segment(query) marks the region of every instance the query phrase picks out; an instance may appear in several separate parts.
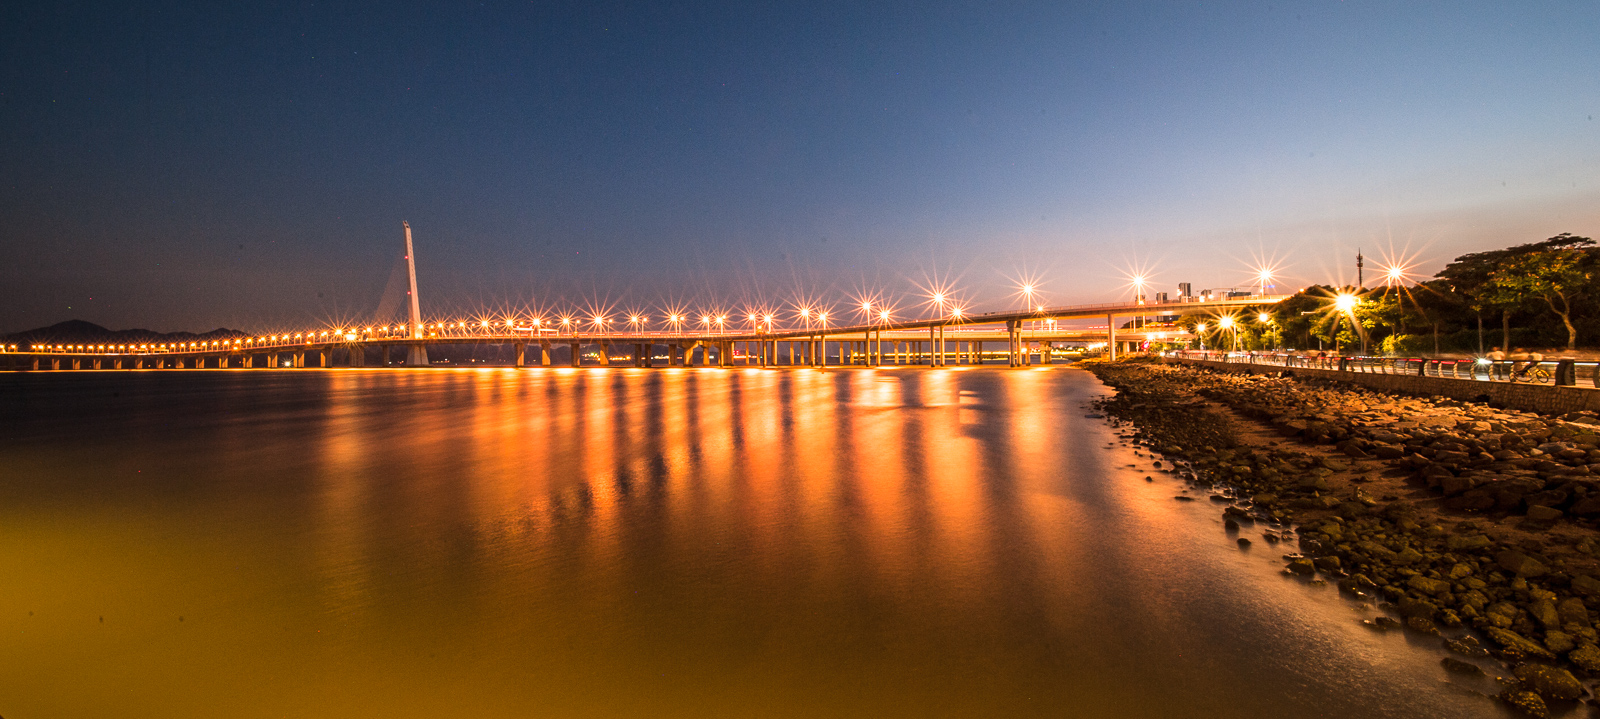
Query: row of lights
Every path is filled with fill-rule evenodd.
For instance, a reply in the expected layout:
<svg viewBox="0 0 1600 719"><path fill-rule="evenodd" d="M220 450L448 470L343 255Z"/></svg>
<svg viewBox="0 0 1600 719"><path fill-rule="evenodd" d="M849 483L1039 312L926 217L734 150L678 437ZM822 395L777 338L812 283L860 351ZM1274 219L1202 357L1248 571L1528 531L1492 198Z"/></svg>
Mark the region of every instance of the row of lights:
<svg viewBox="0 0 1600 719"><path fill-rule="evenodd" d="M94 352L202 351L274 344L308 343L331 338L353 341L363 336L405 334L409 325L398 324L393 326L348 328L237 339L205 342L157 344L50 345L34 346L33 351ZM575 330L586 325L602 330L613 322L607 315L597 314L586 318L571 315L561 316L558 322L548 326L554 330ZM475 329L487 331L499 325L488 319L474 323L463 321L424 323L420 329L437 333ZM893 308L884 303L862 300L859 314L870 323L889 323L893 316ZM934 291L928 298L941 314L959 322L966 314L944 291ZM829 312L808 307L799 307L795 314L808 330L814 322L826 329L829 318ZM749 312L745 318L750 328L771 331L778 317L771 313ZM662 317L670 328L680 331L693 321L687 312L669 312ZM727 314L701 314L699 324L709 332L713 325L720 331L727 327ZM1030 283L1018 286L1019 292L1036 312L1044 312L1044 306L1032 303L1037 288ZM652 319L648 315L630 314L627 322L638 331ZM1354 307L1354 296L1340 294L1335 303L1342 312ZM1387 268L1387 279L1390 284L1402 281L1405 274L1402 267ZM524 330L541 330L547 327L543 317L534 317ZM1271 271L1262 270L1258 277L1264 285L1271 280ZM1225 316L1218 323L1225 329L1231 327L1233 319ZM509 329L518 329L515 319L507 318L503 325ZM1134 277L1134 284L1142 293L1145 277ZM1205 331L1205 322L1196 326L1197 331ZM9 351L17 351L17 345L9 345ZM1262 322L1267 321L1267 315L1262 313ZM1054 319L1046 321L1054 326Z"/></svg>

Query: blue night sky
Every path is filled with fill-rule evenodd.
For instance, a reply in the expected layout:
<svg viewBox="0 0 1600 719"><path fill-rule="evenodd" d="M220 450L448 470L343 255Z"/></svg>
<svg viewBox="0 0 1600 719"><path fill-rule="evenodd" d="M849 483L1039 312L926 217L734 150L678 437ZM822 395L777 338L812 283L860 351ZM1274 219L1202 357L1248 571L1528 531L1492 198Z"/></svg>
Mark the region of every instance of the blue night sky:
<svg viewBox="0 0 1600 719"><path fill-rule="evenodd" d="M1126 298L1129 269L1145 266L1156 291L1249 284L1256 259L1275 260L1288 285L1354 278L1353 254L1408 256L1428 275L1454 255L1542 239L1563 231L1600 236L1600 3L1396 2L1211 3L463 4L351 3L167 4L10 3L0 10L0 330L81 318L115 327L261 329L368 317L395 304L402 218L414 226L425 314L596 301L657 308L668 302L735 308L808 294L843 300L859 290L884 291L909 308L917 282L951 278L974 310L1012 306L1017 277L1036 276L1051 305Z"/></svg>

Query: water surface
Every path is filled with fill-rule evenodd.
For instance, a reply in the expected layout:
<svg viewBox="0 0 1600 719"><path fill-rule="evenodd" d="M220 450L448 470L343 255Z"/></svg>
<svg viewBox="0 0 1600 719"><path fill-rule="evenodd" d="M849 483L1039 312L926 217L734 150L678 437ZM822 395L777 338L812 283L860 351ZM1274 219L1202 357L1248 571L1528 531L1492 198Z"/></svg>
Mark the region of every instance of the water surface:
<svg viewBox="0 0 1600 719"><path fill-rule="evenodd" d="M794 371L661 369L170 371L29 373L0 376L0 678L0 713L9 719L87 717L982 717L1329 717L1500 716L1497 706L1448 683L1433 643L1364 630L1353 602L1279 574L1281 548L1237 549L1210 502L1173 502L1182 485L1155 472L1082 407L1108 391L1084 371L1055 369Z"/></svg>

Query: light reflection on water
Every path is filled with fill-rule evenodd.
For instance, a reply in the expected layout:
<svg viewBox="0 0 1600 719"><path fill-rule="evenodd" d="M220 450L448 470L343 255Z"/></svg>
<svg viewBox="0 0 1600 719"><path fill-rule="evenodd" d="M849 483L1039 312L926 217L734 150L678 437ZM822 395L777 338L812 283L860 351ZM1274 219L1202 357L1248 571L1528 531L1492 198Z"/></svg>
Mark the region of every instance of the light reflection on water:
<svg viewBox="0 0 1600 719"><path fill-rule="evenodd" d="M1083 418L1082 402L1106 390L1078 370L818 371L553 370L60 373L0 376L0 554L8 590L1 592L0 713L7 717L632 716L1498 716L1498 708L1447 684L1434 648L1361 629L1349 602L1282 576L1270 546L1238 552L1211 505L1172 502L1176 482L1147 483L1101 421Z"/></svg>

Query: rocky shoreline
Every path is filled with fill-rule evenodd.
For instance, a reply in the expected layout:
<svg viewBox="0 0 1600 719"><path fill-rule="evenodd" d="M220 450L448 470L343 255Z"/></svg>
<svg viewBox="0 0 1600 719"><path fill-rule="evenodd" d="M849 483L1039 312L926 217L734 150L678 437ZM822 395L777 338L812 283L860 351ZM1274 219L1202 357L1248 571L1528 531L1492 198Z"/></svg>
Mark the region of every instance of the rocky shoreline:
<svg viewBox="0 0 1600 719"><path fill-rule="evenodd" d="M1132 428L1134 441L1164 458L1156 465L1223 503L1227 528L1256 528L1268 544L1283 543L1286 573L1311 581L1331 581L1354 599L1375 603L1381 613L1365 622L1376 631L1400 630L1439 638L1445 670L1477 674L1491 660L1505 668L1498 698L1533 717L1595 700L1600 679L1600 643L1590 606L1600 603L1600 419L1590 412L1551 417L1440 398L1403 397L1333 382L1264 375L1239 375L1136 359L1081 364L1118 392L1096 405L1116 422Z"/></svg>

